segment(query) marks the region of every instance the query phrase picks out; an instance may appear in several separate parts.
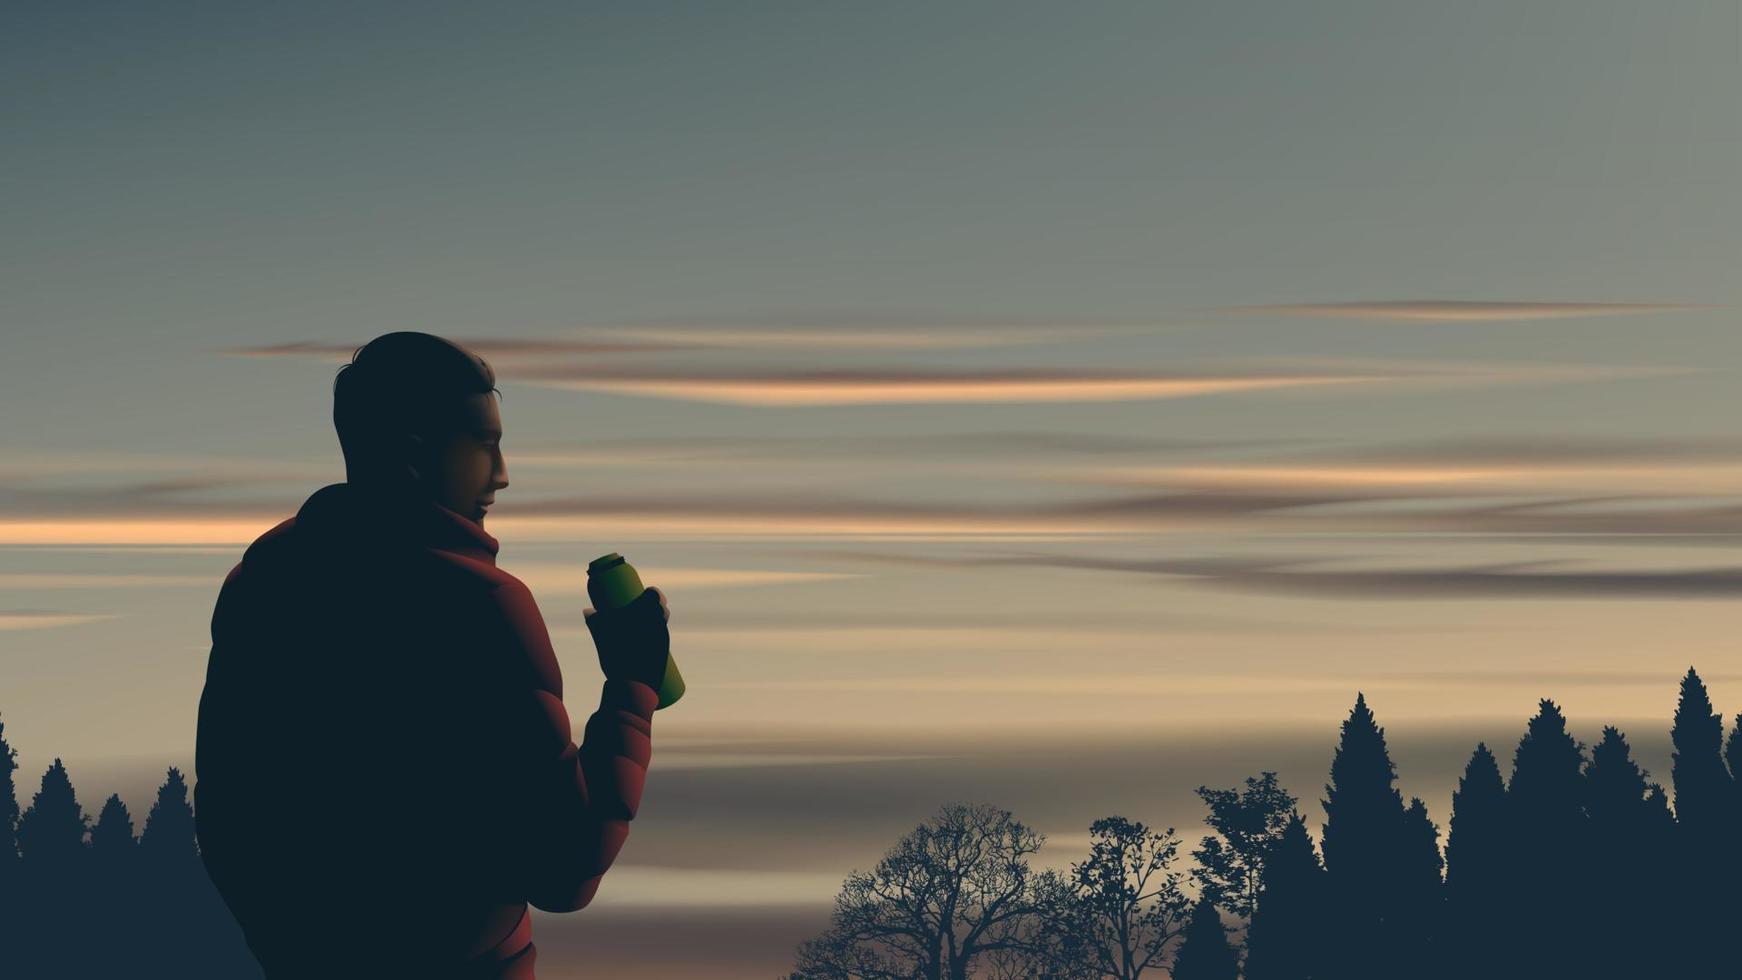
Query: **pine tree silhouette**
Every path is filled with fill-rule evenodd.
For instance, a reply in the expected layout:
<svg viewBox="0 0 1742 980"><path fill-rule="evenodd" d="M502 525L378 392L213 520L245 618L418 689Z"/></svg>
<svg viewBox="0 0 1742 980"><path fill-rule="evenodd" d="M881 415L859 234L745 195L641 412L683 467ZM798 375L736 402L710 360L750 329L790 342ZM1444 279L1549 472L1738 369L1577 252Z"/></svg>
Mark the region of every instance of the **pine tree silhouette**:
<svg viewBox="0 0 1742 980"><path fill-rule="evenodd" d="M1706 841L1723 833L1731 804L1734 783L1721 757L1723 737L1722 719L1713 708L1705 686L1691 666L1683 680L1672 729L1672 781L1674 785L1676 818L1685 832L1698 840Z"/></svg>
<svg viewBox="0 0 1742 980"><path fill-rule="evenodd" d="M126 865L137 853L138 842L133 831L133 823L125 805L117 794L112 794L106 801L92 830L90 838L93 855L100 866L118 867Z"/></svg>
<svg viewBox="0 0 1742 980"><path fill-rule="evenodd" d="M189 801L189 789L180 770L170 766L140 835L141 887L160 902L140 919L142 956L189 962L196 975L223 976L222 967L233 971L232 975L258 972L258 967L246 953L239 928L200 862L195 835L194 812ZM245 971L237 969L241 963L251 964Z"/></svg>
<svg viewBox="0 0 1742 980"><path fill-rule="evenodd" d="M12 886L0 892L0 977L117 977L173 975L184 980L258 980L262 974L237 925L198 861L186 785L179 770L171 768L139 842L135 842L131 817L119 794L109 795L94 826L89 826L63 761L57 757L42 777L41 788L16 823L19 856ZM0 738L0 808L15 799L11 781L15 752ZM161 862L149 866L143 859L147 840Z"/></svg>
<svg viewBox="0 0 1742 980"><path fill-rule="evenodd" d="M1454 901L1467 901L1477 906L1491 899L1504 886L1504 872L1509 862L1506 852L1507 824L1505 789L1496 759L1484 743L1478 743L1453 794L1453 807L1446 851L1446 883Z"/></svg>
<svg viewBox="0 0 1742 980"><path fill-rule="evenodd" d="M17 825L20 815L14 778L17 767L16 758L17 752L4 739L4 722L0 720L0 897L16 886L19 861L17 839Z"/></svg>
<svg viewBox="0 0 1742 980"><path fill-rule="evenodd" d="M1399 791L1392 785L1397 777L1380 727L1360 694L1343 726L1322 805L1328 817L1322 832L1322 847L1334 919L1327 924L1337 962L1326 966L1345 980L1391 977L1400 956L1396 902L1403 889L1402 870L1408 860L1404 829L1404 808Z"/></svg>
<svg viewBox="0 0 1742 980"><path fill-rule="evenodd" d="M20 818L18 832L20 850L25 866L46 872L71 873L83 870L88 847L85 842L88 820L77 802L70 778L61 760L57 757L42 777L41 786L31 805Z"/></svg>
<svg viewBox="0 0 1742 980"><path fill-rule="evenodd" d="M31 937L29 942L18 944L5 966L20 976L87 976L96 974L89 957L93 945L81 936L76 911L90 888L90 847L85 841L88 819L80 808L68 772L58 757L41 778L41 787L18 823L23 895L17 909L19 934Z"/></svg>
<svg viewBox="0 0 1742 980"><path fill-rule="evenodd" d="M1442 871L1443 862L1439 845L1438 827L1430 818L1425 805L1419 798L1413 798L1404 816L1404 845L1401 890L1398 896L1398 942L1411 976L1423 980L1440 975L1443 964L1436 942L1436 934L1441 927L1444 902Z"/></svg>
<svg viewBox="0 0 1742 980"><path fill-rule="evenodd" d="M141 854L155 865L185 866L198 861L193 811L188 799L188 788L179 769L170 767L164 784L159 788L156 801L149 812L140 840Z"/></svg>
<svg viewBox="0 0 1742 980"><path fill-rule="evenodd" d="M143 893L140 884L139 848L130 814L118 794L112 794L106 801L91 832L91 843L94 871L91 886L85 898L84 928L92 935L102 937L101 944L93 944L93 975L123 976L143 958L142 927L143 907L147 901L161 901L161 895Z"/></svg>
<svg viewBox="0 0 1742 980"><path fill-rule="evenodd" d="M1237 980L1239 969L1237 952L1227 941L1227 935L1215 903L1206 895L1199 900L1186 927L1183 940L1170 973L1170 980Z"/></svg>
<svg viewBox="0 0 1742 980"><path fill-rule="evenodd" d="M1588 894L1588 832L1584 807L1583 748L1567 731L1565 718L1553 701L1543 698L1515 752L1512 776L1507 795L1515 840L1515 887L1532 899L1518 912L1530 938L1518 944L1513 959L1529 975L1584 975L1583 963L1573 959L1591 946L1579 940L1584 933L1578 904L1572 897Z"/></svg>
<svg viewBox="0 0 1742 980"><path fill-rule="evenodd" d="M1454 792L1446 850L1447 935L1487 935L1501 948L1508 948L1519 940L1517 919L1510 911L1516 897L1510 886L1512 874L1510 819L1507 810L1506 792L1497 761L1485 743L1478 743ZM1451 975L1478 976L1494 968L1496 957L1480 943L1450 943L1445 951Z"/></svg>
<svg viewBox="0 0 1742 980"><path fill-rule="evenodd" d="M4 739L4 722L0 720L0 922L6 923L6 930L16 929L23 935L23 914L21 908L24 898L25 885L21 878L22 869L17 847L17 824L20 815L13 773L17 770L16 751ZM0 949L0 974L5 974L7 966L5 950Z"/></svg>
<svg viewBox="0 0 1742 980"><path fill-rule="evenodd" d="M1261 888L1247 939L1248 950L1243 973L1245 980L1312 980L1326 976L1322 967L1325 875L1301 814L1293 813L1282 834L1266 856L1261 875Z"/></svg>
<svg viewBox="0 0 1742 980"><path fill-rule="evenodd" d="M1725 754L1733 784L1742 791L1742 713L1738 713L1726 743ZM1742 800L1737 803L1738 811L1742 811Z"/></svg>
<svg viewBox="0 0 1742 980"><path fill-rule="evenodd" d="M1638 942L1619 943L1589 964L1592 976L1635 977L1654 975L1662 966L1658 958L1672 942L1672 921L1662 896L1672 889L1673 880L1666 870L1674 866L1673 829L1661 788L1647 782L1648 774L1633 761L1623 733L1610 725L1593 751L1586 771L1586 804L1592 844L1585 858L1586 867L1600 866L1600 872L1591 876L1586 926L1600 935L1637 934Z"/></svg>
<svg viewBox="0 0 1742 980"><path fill-rule="evenodd" d="M1683 679L1671 733L1678 863L1684 871L1677 892L1687 917L1684 942L1677 949L1680 970L1690 975L1719 970L1730 958L1720 938L1734 930L1735 916L1732 907L1736 875L1742 872L1742 848L1737 839L1738 791L1722 756L1724 727L1697 672L1691 666Z"/></svg>

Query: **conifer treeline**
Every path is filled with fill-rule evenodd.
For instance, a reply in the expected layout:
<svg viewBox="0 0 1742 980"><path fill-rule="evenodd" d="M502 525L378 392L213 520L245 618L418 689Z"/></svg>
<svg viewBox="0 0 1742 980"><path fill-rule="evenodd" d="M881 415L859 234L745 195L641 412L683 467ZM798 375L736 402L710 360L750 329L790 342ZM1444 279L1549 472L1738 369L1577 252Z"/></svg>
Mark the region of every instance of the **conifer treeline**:
<svg viewBox="0 0 1742 980"><path fill-rule="evenodd" d="M137 837L132 815L117 793L108 797L93 824L78 801L70 776L59 757L44 773L30 804L21 811L14 779L16 752L4 739L4 723L0 720L0 977L112 977L153 976L245 978L262 976L232 917L199 861L189 789L180 770L170 767Z"/></svg>
<svg viewBox="0 0 1742 980"><path fill-rule="evenodd" d="M1558 705L1544 698L1506 764L1478 742L1454 791L1443 856L1439 830L1421 799L1403 800L1383 730L1361 694L1343 724L1322 803L1326 816L1317 848L1302 813L1271 771L1247 780L1245 791L1199 788L1213 832L1193 854L1197 898L1188 897L1172 861L1178 842L1171 828L1153 835L1120 816L1094 822L1090 855L1066 876L1026 868L1033 847L991 849L984 861L1030 884L1008 890L997 917L938 903L937 896L965 893L984 870L944 861L901 861L916 840L998 839L987 828L1008 828L1011 840L1031 834L1007 812L984 804L951 804L905 839L871 872L853 872L823 935L801 944L796 969L783 980L1016 980L1134 980L1149 969L1177 980L1623 980L1742 976L1742 713L1728 733L1696 671L1688 669L1672 725L1671 795L1633 760L1624 733L1608 726L1590 752L1571 736ZM1223 917L1245 926L1237 943L1225 938ZM979 938L986 955L963 952L962 935ZM952 955L929 955L934 944Z"/></svg>
<svg viewBox="0 0 1742 980"><path fill-rule="evenodd" d="M1436 830L1419 799L1403 805L1383 735L1363 697L1344 722L1326 798L1321 865L1304 833L1291 832L1266 864L1248 945L1246 980L1367 980L1371 978L1715 977L1739 975L1735 928L1742 906L1737 887L1742 861L1742 714L1725 746L1722 723L1694 669L1685 675L1672 728L1674 813L1667 792L1633 761L1624 733L1608 726L1591 752L1571 736L1558 706L1545 698L1512 754L1510 779L1503 782L1500 763L1485 744L1477 744L1454 793L1442 877Z"/></svg>

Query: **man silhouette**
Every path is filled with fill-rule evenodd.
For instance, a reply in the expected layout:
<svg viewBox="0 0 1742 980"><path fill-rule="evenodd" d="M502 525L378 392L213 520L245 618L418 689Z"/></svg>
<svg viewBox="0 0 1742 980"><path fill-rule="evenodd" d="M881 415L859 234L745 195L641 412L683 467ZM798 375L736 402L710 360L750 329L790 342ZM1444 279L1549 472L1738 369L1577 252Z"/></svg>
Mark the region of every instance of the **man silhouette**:
<svg viewBox="0 0 1742 980"><path fill-rule="evenodd" d="M651 722L669 649L666 600L652 587L627 608L584 613L605 675L599 704L576 747L562 700L562 680L539 609L524 583L496 567L497 542L481 525L496 492L508 486L493 372L483 359L440 337L397 331L362 346L335 379L334 414L348 479L313 492L296 514L256 538L223 583L212 619L212 647L198 715L195 800L200 856L269 979L353 977L534 978L528 904L550 912L587 906L619 851L638 807L651 751Z"/></svg>

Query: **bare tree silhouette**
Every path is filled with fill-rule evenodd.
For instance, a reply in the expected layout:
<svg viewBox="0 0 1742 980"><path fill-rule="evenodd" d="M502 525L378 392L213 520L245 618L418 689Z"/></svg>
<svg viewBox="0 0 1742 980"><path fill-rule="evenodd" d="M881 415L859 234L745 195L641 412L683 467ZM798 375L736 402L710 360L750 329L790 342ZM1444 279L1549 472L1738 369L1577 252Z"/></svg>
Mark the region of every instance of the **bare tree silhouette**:
<svg viewBox="0 0 1742 980"><path fill-rule="evenodd" d="M829 929L820 937L802 944L794 980L885 980L920 978L927 980L968 980L979 960L995 951L1035 950L1041 904L1037 899L1037 885L1056 886L1031 870L1027 859L1038 851L1044 838L1013 818L1010 812L985 804L950 803L942 807L933 818L903 837L871 872L852 871L836 899Z"/></svg>

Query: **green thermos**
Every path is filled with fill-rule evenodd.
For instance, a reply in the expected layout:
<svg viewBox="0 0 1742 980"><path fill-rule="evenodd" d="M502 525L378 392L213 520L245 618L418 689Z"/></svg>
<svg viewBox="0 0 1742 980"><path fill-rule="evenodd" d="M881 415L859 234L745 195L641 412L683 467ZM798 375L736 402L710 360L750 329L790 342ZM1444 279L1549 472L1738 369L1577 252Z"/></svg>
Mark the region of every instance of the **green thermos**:
<svg viewBox="0 0 1742 980"><path fill-rule="evenodd" d="M630 604L643 594L645 589L635 569L620 554L613 552L594 559L588 566L587 592L597 610L615 609ZM682 697L686 690L685 685L674 659L668 654L662 681L659 686L656 710L668 707Z"/></svg>

